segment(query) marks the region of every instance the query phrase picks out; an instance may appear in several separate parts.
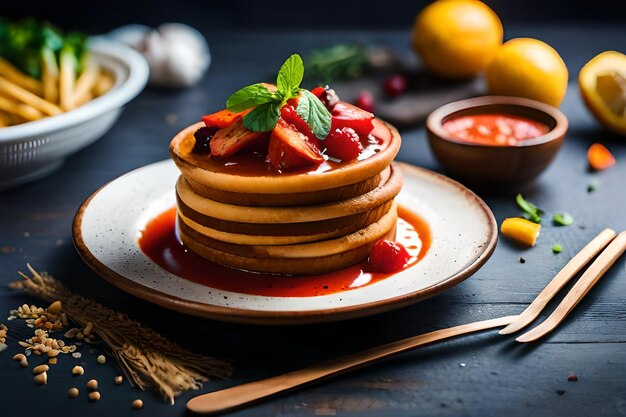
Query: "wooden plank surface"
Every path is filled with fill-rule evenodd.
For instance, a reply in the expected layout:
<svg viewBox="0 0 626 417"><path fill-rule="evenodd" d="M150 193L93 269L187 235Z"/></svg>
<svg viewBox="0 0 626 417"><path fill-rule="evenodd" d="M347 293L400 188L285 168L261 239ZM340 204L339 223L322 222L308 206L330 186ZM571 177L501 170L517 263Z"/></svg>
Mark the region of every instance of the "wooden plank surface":
<svg viewBox="0 0 626 417"><path fill-rule="evenodd" d="M4 321L9 309L35 300L5 288L28 263L55 275L74 290L127 313L194 351L234 359L236 373L231 380L206 383L204 392L275 375L358 350L432 330L505 315L518 314L583 245L607 225L618 231L626 229L626 141L603 132L584 108L574 78L585 61L605 49L626 50L626 30L613 27L573 29L510 28L506 37L533 35L549 43L561 53L569 66L572 82L562 108L571 126L562 150L554 164L525 196L548 212L568 211L576 218L573 226L560 228L545 224L537 246L524 251L501 239L491 260L472 278L440 296L399 311L343 323L281 328L259 327L210 322L170 312L127 295L103 281L81 262L73 247L70 232L72 217L83 200L102 184L134 168L168 158L168 141L178 130L223 105L229 92L272 74L288 54L343 41L365 40L409 51L407 33L292 33L234 34L206 32L215 60L206 78L198 88L179 92L148 90L128 106L117 124L103 139L69 159L61 170L42 181L0 194L0 322ZM305 416L320 415L375 416L467 416L516 415L626 416L626 262L621 258L559 329L537 345L521 346L494 331L419 350L377 366L235 413L239 416ZM10 349L0 354L0 415L9 417L40 414L44 401L49 415L133 416L130 401L141 396L148 416L184 415L185 394L171 407L161 402L156 394L114 386L112 379L117 373L112 363L96 365L96 353L83 346L81 359L61 358L45 388L32 385L32 374L19 368L10 358L17 351L15 338L27 336L28 330L11 323ZM423 128L404 130L400 160L439 170L427 146ZM85 383L72 378L68 370L77 362L83 362L89 376L100 380L102 401L90 405L84 397L70 402L66 397L68 387ZM592 175L586 171L585 149L594 141L601 141L613 151L619 163L607 172ZM511 196L483 195L499 220L519 213ZM587 185L591 179L599 180L598 190L588 194ZM557 242L565 249L556 256L550 249ZM569 372L577 373L579 382L567 382Z"/></svg>

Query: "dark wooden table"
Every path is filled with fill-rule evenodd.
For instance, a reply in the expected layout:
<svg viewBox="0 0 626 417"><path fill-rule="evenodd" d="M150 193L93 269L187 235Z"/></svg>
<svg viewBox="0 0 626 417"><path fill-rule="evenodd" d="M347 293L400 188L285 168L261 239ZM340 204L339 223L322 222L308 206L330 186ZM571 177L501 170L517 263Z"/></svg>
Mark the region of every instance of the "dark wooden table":
<svg viewBox="0 0 626 417"><path fill-rule="evenodd" d="M212 322L171 312L130 296L105 282L83 264L73 247L70 229L75 210L92 192L106 182L134 168L168 158L167 144L178 130L223 105L229 92L273 73L288 54L339 41L364 40L410 52L408 33L206 33L212 48L214 62L205 80L196 88L180 92L148 90L130 104L114 128L97 143L70 158L61 170L45 180L0 194L0 322L4 322L9 310L23 303L39 302L5 286L29 263L56 276L75 291L128 314L192 350L234 360L235 374L231 380L207 382L204 392L271 376L364 348L437 329L483 319L519 313L570 258L603 227L626 230L626 142L601 130L582 104L576 84L577 71L589 58L606 49L626 50L626 29L609 28L525 28L508 30L507 37L534 36L551 44L562 54L570 70L572 81L562 108L572 124L560 155L527 196L547 211L567 210L576 218L573 226L560 228L545 224L536 248L523 251L502 239L490 261L469 280L442 295L399 311L353 321L297 327L259 327ZM462 416L521 415L626 416L626 269L621 258L558 331L538 344L523 346L491 332L436 345L239 412L236 416L301 416L324 415L377 416ZM111 361L104 366L96 365L97 352L82 346L82 359L60 358L46 386L34 386L30 370L23 370L9 358L18 352L17 339L29 333L12 321L9 350L0 354L0 416L115 416L132 415L131 400L141 397L145 404L143 415L184 415L186 400L196 393L182 395L173 407L162 402L156 393L115 386L112 380L117 371ZM403 132L403 146L398 159L432 169L439 169L427 146L423 127ZM100 380L102 400L90 405L84 395L73 401L66 397L67 388L77 383L69 374L70 367L82 361L89 375ZM596 140L607 144L617 157L618 165L604 173L592 174L586 170L586 149ZM511 196L484 196L498 220L519 214ZM587 185L593 178L600 182L597 191L588 194ZM564 252L555 256L550 249L555 242L563 245ZM570 371L578 375L578 382L567 382Z"/></svg>

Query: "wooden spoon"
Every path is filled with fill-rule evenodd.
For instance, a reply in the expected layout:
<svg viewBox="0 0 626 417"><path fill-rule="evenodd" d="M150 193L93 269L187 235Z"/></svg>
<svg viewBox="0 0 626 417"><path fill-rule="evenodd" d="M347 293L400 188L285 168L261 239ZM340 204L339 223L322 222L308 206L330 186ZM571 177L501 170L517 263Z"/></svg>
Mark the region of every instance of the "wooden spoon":
<svg viewBox="0 0 626 417"><path fill-rule="evenodd" d="M316 381L362 367L372 362L377 361L395 354L413 349L439 341L462 335L504 326L516 320L518 316L508 316L494 319L476 322L431 332L373 348L345 357L324 362L304 369L210 393L204 394L191 399L186 405L189 410L196 413L211 414L229 411L242 406L295 388Z"/></svg>

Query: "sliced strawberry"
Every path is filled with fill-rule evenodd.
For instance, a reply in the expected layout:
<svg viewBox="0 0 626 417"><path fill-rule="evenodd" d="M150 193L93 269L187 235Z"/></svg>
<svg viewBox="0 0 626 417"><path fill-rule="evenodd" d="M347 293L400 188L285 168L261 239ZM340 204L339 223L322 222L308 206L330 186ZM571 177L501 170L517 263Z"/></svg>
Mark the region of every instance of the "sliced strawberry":
<svg viewBox="0 0 626 417"><path fill-rule="evenodd" d="M270 140L267 158L267 162L274 168L280 170L287 170L295 168L313 165L318 165L325 160L308 140L307 136L298 130L295 125L288 123L281 117L272 132Z"/></svg>
<svg viewBox="0 0 626 417"><path fill-rule="evenodd" d="M262 139L265 135L264 132L255 132L247 129L243 123L243 118L240 118L230 125L217 131L212 138L210 143L211 151L211 155L218 157L226 157L230 156Z"/></svg>
<svg viewBox="0 0 626 417"><path fill-rule="evenodd" d="M235 122L239 118L241 118L251 111L252 109L247 110L237 113L224 109L215 113L203 116L202 119L207 127L211 127L214 126L220 128L224 128L229 126Z"/></svg>
<svg viewBox="0 0 626 417"><path fill-rule="evenodd" d="M332 157L340 159L343 161L348 161L356 159L363 149L363 147L359 135L351 128L343 127L345 128L332 130L323 142L324 146L327 150L327 154Z"/></svg>
<svg viewBox="0 0 626 417"><path fill-rule="evenodd" d="M374 115L357 107L344 102L338 102L334 107L331 113L332 117L331 131L347 127L354 129L358 134L364 137L368 135L373 129L373 123Z"/></svg>
<svg viewBox="0 0 626 417"><path fill-rule="evenodd" d="M313 133L310 127L297 113L296 109L297 107L289 104L289 101L281 110L281 116L288 124L292 124L301 132L306 135L309 140L312 144L317 144L318 141L316 137Z"/></svg>

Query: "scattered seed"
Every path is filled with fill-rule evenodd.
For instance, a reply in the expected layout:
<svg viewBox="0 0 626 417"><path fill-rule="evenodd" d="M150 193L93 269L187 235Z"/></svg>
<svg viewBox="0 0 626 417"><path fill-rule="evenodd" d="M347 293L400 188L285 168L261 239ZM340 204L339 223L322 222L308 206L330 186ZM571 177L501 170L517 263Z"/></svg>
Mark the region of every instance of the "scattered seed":
<svg viewBox="0 0 626 417"><path fill-rule="evenodd" d="M73 328L69 330L63 335L67 338L74 338L76 335L80 330L77 328Z"/></svg>
<svg viewBox="0 0 626 417"><path fill-rule="evenodd" d="M49 366L45 364L41 364L43 365L39 365L33 368L33 374L40 374L48 371L49 370Z"/></svg>
<svg viewBox="0 0 626 417"><path fill-rule="evenodd" d="M562 252L563 251L563 247L559 244L554 244L552 247L552 249L553 253L557 254Z"/></svg>
<svg viewBox="0 0 626 417"><path fill-rule="evenodd" d="M21 361L26 360L25 354L19 353L13 356L13 360L17 361Z"/></svg>
<svg viewBox="0 0 626 417"><path fill-rule="evenodd" d="M99 392L97 391L93 391L88 394L88 397L90 401L96 401L100 400L101 396Z"/></svg>
<svg viewBox="0 0 626 417"><path fill-rule="evenodd" d="M98 388L98 381L94 379L90 379L86 384L86 387L91 391L96 391Z"/></svg>
<svg viewBox="0 0 626 417"><path fill-rule="evenodd" d="M91 335L90 334L93 328L93 324L92 322L88 322L84 329L83 328L82 334L85 336Z"/></svg>
<svg viewBox="0 0 626 417"><path fill-rule="evenodd" d="M99 355L97 358L98 365L99 364L105 364L106 362L106 357L103 355Z"/></svg>
<svg viewBox="0 0 626 417"><path fill-rule="evenodd" d="M72 353L72 356L77 359L80 358L81 358L82 354L79 352L76 352Z"/></svg>
<svg viewBox="0 0 626 417"><path fill-rule="evenodd" d="M52 357L48 359L48 364L52 365L56 365L57 363L57 359L56 357Z"/></svg>
<svg viewBox="0 0 626 417"><path fill-rule="evenodd" d="M123 377L120 375L119 375L114 378L114 381L116 385L121 385L123 382Z"/></svg>
<svg viewBox="0 0 626 417"><path fill-rule="evenodd" d="M575 382L578 381L578 378L576 374L572 373L571 372L568 376L567 380L571 382Z"/></svg>
<svg viewBox="0 0 626 417"><path fill-rule="evenodd" d="M43 372L34 376L34 380L35 384L42 385L48 384L47 383L47 372Z"/></svg>
<svg viewBox="0 0 626 417"><path fill-rule="evenodd" d="M79 393L79 392L78 388L74 387L73 387L68 390L68 397L70 398L74 398L78 397Z"/></svg>
<svg viewBox="0 0 626 417"><path fill-rule="evenodd" d="M47 312L50 314L54 315L58 315L61 313L62 309L62 305L61 301L53 301L55 302L51 303L47 309Z"/></svg>
<svg viewBox="0 0 626 417"><path fill-rule="evenodd" d="M136 399L132 402L132 406L134 410L138 410L143 408L143 401L140 399Z"/></svg>
<svg viewBox="0 0 626 417"><path fill-rule="evenodd" d="M82 366L74 366L71 371L73 376L80 376L84 374L84 370Z"/></svg>
<svg viewBox="0 0 626 417"><path fill-rule="evenodd" d="M55 348L51 349L47 352L48 357L55 357L59 355L60 351L57 349L53 349Z"/></svg>
<svg viewBox="0 0 626 417"><path fill-rule="evenodd" d="M527 261L522 257L520 257L519 260L520 263L523 264Z"/></svg>

